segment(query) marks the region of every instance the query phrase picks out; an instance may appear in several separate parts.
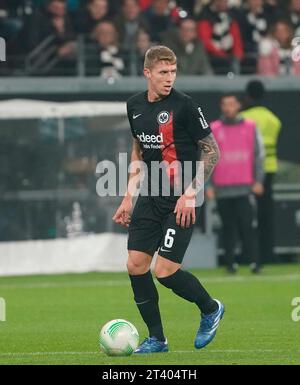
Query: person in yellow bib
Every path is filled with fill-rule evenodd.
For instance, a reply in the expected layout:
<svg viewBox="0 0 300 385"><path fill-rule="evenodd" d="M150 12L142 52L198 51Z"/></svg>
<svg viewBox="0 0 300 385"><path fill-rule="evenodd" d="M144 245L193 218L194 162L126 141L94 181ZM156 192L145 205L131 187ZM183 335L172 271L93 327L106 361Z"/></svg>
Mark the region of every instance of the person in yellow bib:
<svg viewBox="0 0 300 385"><path fill-rule="evenodd" d="M264 191L263 195L257 197L257 208L260 261L266 263L274 261L274 243L273 226L274 222L273 215L274 208L272 194L272 188L274 176L278 169L277 150L277 146L279 135L281 128L281 122L277 116L269 109L264 106L262 102L265 92L265 88L263 84L260 80L251 80L246 86L246 96L244 102L244 107L241 115L246 119L250 119L255 122L258 129L262 137L265 151L264 170L265 174L264 181Z"/></svg>

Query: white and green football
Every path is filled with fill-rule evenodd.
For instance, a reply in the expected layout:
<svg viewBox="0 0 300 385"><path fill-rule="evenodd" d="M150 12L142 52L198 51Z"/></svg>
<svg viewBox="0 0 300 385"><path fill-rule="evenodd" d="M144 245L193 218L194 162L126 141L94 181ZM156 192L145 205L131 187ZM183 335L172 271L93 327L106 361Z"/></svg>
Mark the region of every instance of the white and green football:
<svg viewBox="0 0 300 385"><path fill-rule="evenodd" d="M107 322L101 329L99 338L100 346L101 351L110 356L128 356L132 354L137 347L139 342L139 335L137 330L133 324L123 319L117 319Z"/></svg>

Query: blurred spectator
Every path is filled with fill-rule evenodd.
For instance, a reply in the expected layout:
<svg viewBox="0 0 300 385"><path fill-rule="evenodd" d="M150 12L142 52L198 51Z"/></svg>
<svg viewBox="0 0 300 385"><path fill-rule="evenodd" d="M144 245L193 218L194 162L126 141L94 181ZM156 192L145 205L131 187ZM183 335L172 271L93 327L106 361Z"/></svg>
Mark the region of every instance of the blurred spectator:
<svg viewBox="0 0 300 385"><path fill-rule="evenodd" d="M161 42L163 38L163 34L174 26L178 18L178 14L176 12L176 8L171 8L168 0L153 0L152 5L143 12L143 14L146 20L151 27L150 33L151 41L156 42Z"/></svg>
<svg viewBox="0 0 300 385"><path fill-rule="evenodd" d="M53 34L56 37L58 42L62 44L68 41L72 41L75 37L69 17L66 11L66 4L65 0L48 0L45 6L41 10L37 10L26 22L24 29L21 33L21 36L25 36L25 42L22 38L22 47L25 44L27 52L33 49L46 38Z"/></svg>
<svg viewBox="0 0 300 385"><path fill-rule="evenodd" d="M108 19L108 13L109 9L108 4L108 0L88 0L84 6L76 13L74 20L74 26L77 33L82 33L87 34L92 32L97 24L101 21Z"/></svg>
<svg viewBox="0 0 300 385"><path fill-rule="evenodd" d="M243 41L245 54L245 58L242 63L243 73L256 73L257 59L258 45L262 38L266 36L269 27L272 21L272 18L275 12L276 7L264 7L264 0L247 0L239 15L239 23Z"/></svg>
<svg viewBox="0 0 300 385"><path fill-rule="evenodd" d="M61 75L65 74L72 75L74 70L76 48L75 37L69 16L66 11L66 0L48 0L46 4L42 9L38 9L27 19L23 29L20 33L18 40L18 51L27 54L48 38L53 36L53 40L49 41L45 47L41 48L40 55L42 59L39 67L34 67L38 73L52 74L56 74L56 70L60 69L57 74Z"/></svg>
<svg viewBox="0 0 300 385"><path fill-rule="evenodd" d="M182 9L187 12L188 16L194 16L195 14L195 12L196 0L177 0L176 2L177 6L181 8Z"/></svg>
<svg viewBox="0 0 300 385"><path fill-rule="evenodd" d="M291 45L294 34L294 30L288 21L284 20L278 20L271 28L269 36L261 41L259 45L259 53L257 74L269 76L284 75L300 75L300 61L293 61L292 58L292 45Z"/></svg>
<svg viewBox="0 0 300 385"><path fill-rule="evenodd" d="M263 83L258 80L251 80L246 87L246 97L244 103L244 110L241 115L246 119L250 119L255 122L262 137L265 151L264 170L264 192L261 196L257 196L257 208L258 226L259 244L260 260L266 262L274 262L274 255L273 251L274 243L274 236L273 232L274 220L274 208L272 192L272 188L274 177L278 169L277 154L277 146L279 134L281 127L281 123L277 116L262 104L265 91Z"/></svg>
<svg viewBox="0 0 300 385"><path fill-rule="evenodd" d="M111 79L116 78L125 73L125 61L124 54L121 49L120 51L117 31L114 25L111 21L101 21L95 28L91 35L92 42L87 45L86 60L86 69L87 75L94 76L101 76L107 79Z"/></svg>
<svg viewBox="0 0 300 385"><path fill-rule="evenodd" d="M222 230L226 261L228 272L233 273L236 271L235 260L234 256L236 244L236 237L240 234L244 256L252 263L251 268L254 273L259 272L259 263L258 256L256 252L256 235L253 226L253 221L254 211L249 199L252 192L253 194L261 195L263 191L262 180L263 182L263 152L259 134L253 121L243 119L238 115L241 106L236 96L232 94L227 94L222 97L221 102L222 117L218 120L211 123L211 128L220 148L221 158L214 170L212 177L212 187L207 188L207 198L216 198L218 211L220 215L222 223Z"/></svg>
<svg viewBox="0 0 300 385"><path fill-rule="evenodd" d="M286 18L288 18L294 29L294 32L295 36L300 36L300 0L288 0L289 6L288 4Z"/></svg>
<svg viewBox="0 0 300 385"><path fill-rule="evenodd" d="M195 0L194 12L198 17L201 11L202 11L204 7L208 5L212 0ZM228 6L231 8L240 8L242 3L245 0L228 0ZM188 2L188 0L185 1Z"/></svg>
<svg viewBox="0 0 300 385"><path fill-rule="evenodd" d="M137 0L123 0L122 3L121 13L114 19L114 23L117 29L120 39L120 43L123 49L129 50L135 47L137 36L140 29L147 31L149 31L149 26L145 19L140 13L140 9Z"/></svg>
<svg viewBox="0 0 300 385"><path fill-rule="evenodd" d="M228 6L228 0L212 0L211 4L205 7L200 15L200 20L198 24L198 34L200 39L203 43L206 50L210 55L210 59L215 73L220 74L224 74L230 71L237 73L239 70L239 63L244 54L242 41L239 26Z"/></svg>
<svg viewBox="0 0 300 385"><path fill-rule="evenodd" d="M0 0L0 36L8 42L12 39L17 36L18 33L22 27L23 23L21 19L17 16L17 10L18 6L21 6L23 2L20 0Z"/></svg>
<svg viewBox="0 0 300 385"><path fill-rule="evenodd" d="M177 64L179 74L192 75L209 75L213 73L208 57L203 47L202 43L198 40L197 33L197 24L192 18L187 18L180 21L178 29L169 34L164 41L164 44L173 50L177 57Z"/></svg>
<svg viewBox="0 0 300 385"><path fill-rule="evenodd" d="M147 50L151 47L152 43L150 39L150 36L147 31L141 30L138 33L136 43L136 49L134 59L130 61L129 68L130 66L130 75L134 75L143 76L144 62L145 55Z"/></svg>
<svg viewBox="0 0 300 385"><path fill-rule="evenodd" d="M141 10L144 11L146 9L151 6L152 2L152 0L139 0L139 5Z"/></svg>
<svg viewBox="0 0 300 385"><path fill-rule="evenodd" d="M268 9L269 8L276 9L279 13L283 11L286 6L286 4L287 0L264 0L264 7Z"/></svg>
<svg viewBox="0 0 300 385"><path fill-rule="evenodd" d="M120 7L120 0L107 0L108 6L108 15L107 15L110 19L114 17L118 11ZM80 4L80 8L85 8L89 0L79 0Z"/></svg>

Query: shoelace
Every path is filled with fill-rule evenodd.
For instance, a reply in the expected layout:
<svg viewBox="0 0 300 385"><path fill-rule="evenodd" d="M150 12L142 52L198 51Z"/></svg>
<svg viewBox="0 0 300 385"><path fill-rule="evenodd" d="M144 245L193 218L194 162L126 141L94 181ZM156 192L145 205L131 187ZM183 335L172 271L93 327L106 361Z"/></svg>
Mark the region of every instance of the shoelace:
<svg viewBox="0 0 300 385"><path fill-rule="evenodd" d="M149 349L153 343L157 344L158 342L158 341L150 337L149 337L147 338L146 338L143 342L140 347L140 349Z"/></svg>
<svg viewBox="0 0 300 385"><path fill-rule="evenodd" d="M215 321L215 315L214 317L211 315L207 315L202 318L200 325L200 330L205 331L210 328L211 328Z"/></svg>

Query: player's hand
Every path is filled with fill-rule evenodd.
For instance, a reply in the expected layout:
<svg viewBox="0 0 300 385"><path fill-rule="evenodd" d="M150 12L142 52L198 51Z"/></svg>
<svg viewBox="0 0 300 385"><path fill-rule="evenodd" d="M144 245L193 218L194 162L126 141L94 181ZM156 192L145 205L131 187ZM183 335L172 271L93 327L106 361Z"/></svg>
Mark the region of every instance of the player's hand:
<svg viewBox="0 0 300 385"><path fill-rule="evenodd" d="M130 214L132 210L132 199L129 197L125 197L113 217L112 220L116 223L126 227L130 227L129 226L131 219Z"/></svg>
<svg viewBox="0 0 300 385"><path fill-rule="evenodd" d="M264 188L262 184L258 182L255 182L252 187L251 189L254 194L260 196L264 193Z"/></svg>
<svg viewBox="0 0 300 385"><path fill-rule="evenodd" d="M183 228L188 228L192 225L194 225L196 220L195 205L196 200L195 196L190 196L183 194L177 201L176 208L175 206L174 212L176 215L176 223Z"/></svg>

